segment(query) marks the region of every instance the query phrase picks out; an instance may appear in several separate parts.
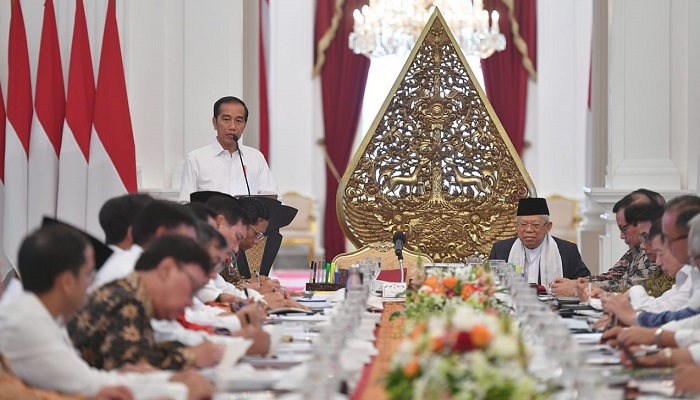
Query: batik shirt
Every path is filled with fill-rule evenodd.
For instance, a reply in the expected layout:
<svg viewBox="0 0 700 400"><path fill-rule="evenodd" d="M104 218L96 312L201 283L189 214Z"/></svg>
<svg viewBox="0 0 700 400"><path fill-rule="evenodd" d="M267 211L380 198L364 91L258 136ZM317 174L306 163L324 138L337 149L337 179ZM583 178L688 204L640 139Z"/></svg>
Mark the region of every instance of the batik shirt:
<svg viewBox="0 0 700 400"><path fill-rule="evenodd" d="M134 272L124 278L103 286L96 290L90 297L86 306L67 326L70 335L74 345L84 360L94 367L109 370L118 368L127 363L147 362L157 368L177 370L192 366L191 352L180 342L168 342L156 343L150 321L153 316L153 304L137 272Z"/></svg>
<svg viewBox="0 0 700 400"><path fill-rule="evenodd" d="M224 262L224 267L220 274L224 279L227 282L234 285L239 289L243 289L243 286L249 283L240 273L237 268L236 262L237 258L237 254L235 254L231 257L227 258Z"/></svg>
<svg viewBox="0 0 700 400"><path fill-rule="evenodd" d="M644 288L649 295L653 297L658 297L670 289L676 282L675 278L669 276L664 273L659 268L651 277L646 280L644 284Z"/></svg>
<svg viewBox="0 0 700 400"><path fill-rule="evenodd" d="M661 268L650 262L638 245L633 248L628 250L622 257L608 272L592 277L592 279L600 288L609 292L624 292L633 286L638 285L644 285L647 280L656 272Z"/></svg>

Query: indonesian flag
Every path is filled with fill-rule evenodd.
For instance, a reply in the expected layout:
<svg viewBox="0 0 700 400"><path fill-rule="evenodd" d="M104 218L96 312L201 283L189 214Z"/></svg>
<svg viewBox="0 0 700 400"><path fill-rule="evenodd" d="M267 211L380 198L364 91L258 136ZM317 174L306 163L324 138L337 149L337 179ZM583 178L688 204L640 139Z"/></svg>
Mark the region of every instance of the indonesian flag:
<svg viewBox="0 0 700 400"><path fill-rule="evenodd" d="M5 166L4 170L9 172L5 175L4 186L5 194L3 236L5 253L13 266L15 266L19 245L27 233L27 170L29 145L33 111L32 102L32 93L29 61L25 29L21 7L19 0L13 0L11 4L12 8L9 33L8 60L7 122L5 140Z"/></svg>
<svg viewBox="0 0 700 400"><path fill-rule="evenodd" d="M3 226L4 202L4 190L5 146L5 129L6 117L4 100L3 100L1 87L0 90L0 226ZM12 266L6 256L2 245L3 241L3 233L1 228L0 230L0 259L2 259L2 265L0 269L0 280L4 280L4 279L8 272L12 270Z"/></svg>
<svg viewBox="0 0 700 400"><path fill-rule="evenodd" d="M266 158L270 161L269 146L270 125L269 114L269 108L267 84L267 78L269 70L270 31L269 10L269 0L263 0L259 2L259 90L260 112L260 122L259 149Z"/></svg>
<svg viewBox="0 0 700 400"><path fill-rule="evenodd" d="M93 121L93 132L91 137L88 173L87 219L86 230L97 237L105 237L98 223L99 210L106 200L123 194L137 192L135 150L120 46L115 7L115 0L109 0L103 39L95 98Z"/></svg>
<svg viewBox="0 0 700 400"><path fill-rule="evenodd" d="M77 0L75 15L68 80L66 115L61 146L60 150L57 209L57 219L68 222L77 227L85 229L86 224L88 166L93 117L95 93L94 75L84 8L82 0Z"/></svg>
<svg viewBox="0 0 700 400"><path fill-rule="evenodd" d="M28 160L28 211L27 224L30 231L40 226L42 219L44 215L52 217L56 216L56 200L58 188L58 155L60 151L61 139L65 115L65 100L63 76L53 0L45 0L43 22L37 70L34 119L32 124Z"/></svg>

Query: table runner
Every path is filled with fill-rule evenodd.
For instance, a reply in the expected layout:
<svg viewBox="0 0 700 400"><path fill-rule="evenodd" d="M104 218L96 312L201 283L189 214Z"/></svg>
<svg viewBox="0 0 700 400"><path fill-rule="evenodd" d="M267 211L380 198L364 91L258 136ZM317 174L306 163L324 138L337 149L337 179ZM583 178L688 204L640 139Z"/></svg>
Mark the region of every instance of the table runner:
<svg viewBox="0 0 700 400"><path fill-rule="evenodd" d="M401 328L405 321L405 316L400 316L391 321L391 317L394 313L403 311L404 307L404 303L384 303L384 309L377 337L376 346L379 351L378 355L370 366L363 371L363 375L352 397L353 400L359 399L364 400L383 400L387 398L385 391L383 379L391 371L391 359L399 346L403 337Z"/></svg>

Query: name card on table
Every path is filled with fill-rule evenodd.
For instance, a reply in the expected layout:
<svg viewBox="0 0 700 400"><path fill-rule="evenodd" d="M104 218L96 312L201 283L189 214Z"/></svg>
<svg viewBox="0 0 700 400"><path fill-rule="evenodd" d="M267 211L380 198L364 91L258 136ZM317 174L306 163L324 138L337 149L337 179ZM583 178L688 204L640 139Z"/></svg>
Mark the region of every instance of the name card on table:
<svg viewBox="0 0 700 400"><path fill-rule="evenodd" d="M395 298L399 297L403 298L405 297L406 287L407 289L406 283L386 282L383 286L383 292L382 297L387 298Z"/></svg>

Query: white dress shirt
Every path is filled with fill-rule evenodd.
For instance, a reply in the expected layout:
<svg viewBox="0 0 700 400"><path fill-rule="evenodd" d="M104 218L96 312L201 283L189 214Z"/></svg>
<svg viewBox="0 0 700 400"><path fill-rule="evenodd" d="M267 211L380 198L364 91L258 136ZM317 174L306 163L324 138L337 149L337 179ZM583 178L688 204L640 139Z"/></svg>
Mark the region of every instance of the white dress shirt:
<svg viewBox="0 0 700 400"><path fill-rule="evenodd" d="M697 307L700 303L700 271L695 267L688 265L684 265L677 273L675 277L676 283L659 297L655 298L647 294L643 286L637 285L632 287L629 292L630 303L635 310L647 311L657 313L668 311L675 311L687 307Z"/></svg>
<svg viewBox="0 0 700 400"><path fill-rule="evenodd" d="M189 197L191 193L199 191L217 191L235 196L249 194L238 151L231 154L221 146L216 138L212 144L192 151L185 156L182 174L179 201L184 202L189 202ZM254 148L243 145L239 142L251 195L264 194L274 194L279 196L279 190L276 182L264 157L261 152Z"/></svg>
<svg viewBox="0 0 700 400"><path fill-rule="evenodd" d="M216 300L218 296L225 292L246 299L250 298L256 301L264 301L262 295L258 292L252 289L242 290L237 288L236 286L225 281L221 275L218 274L214 279L210 279L205 286L204 286L196 293L196 297L203 303Z"/></svg>
<svg viewBox="0 0 700 400"><path fill-rule="evenodd" d="M188 392L186 385L167 381L173 375L168 372L142 373L120 373L116 371L106 371L93 368L79 357L69 338L65 329L58 321L54 319L35 294L24 291L15 301L0 308L0 350L8 359L17 377L30 386L46 390L57 391L68 394L87 396L95 396L101 388L108 386L125 385L131 389L136 399L170 398L177 399L186 399Z"/></svg>
<svg viewBox="0 0 700 400"><path fill-rule="evenodd" d="M133 272L136 263L144 250L141 246L134 244L127 250L113 253L96 273L94 281L88 289L88 293L92 293L96 289L104 285L123 278Z"/></svg>
<svg viewBox="0 0 700 400"><path fill-rule="evenodd" d="M528 270L527 271L528 276L526 277L528 282L537 284L538 282L540 270L539 268L542 249L544 241L538 246L534 249L529 249L525 247L526 258L526 265L522 267Z"/></svg>
<svg viewBox="0 0 700 400"><path fill-rule="evenodd" d="M689 345L688 349L693 360L696 365L700 365L700 344L694 344L690 346Z"/></svg>

